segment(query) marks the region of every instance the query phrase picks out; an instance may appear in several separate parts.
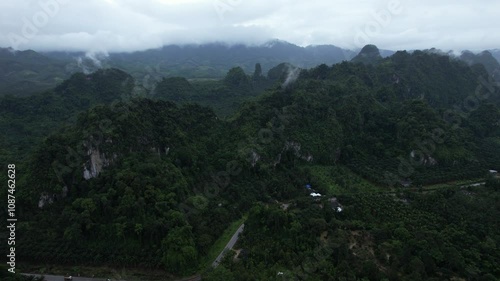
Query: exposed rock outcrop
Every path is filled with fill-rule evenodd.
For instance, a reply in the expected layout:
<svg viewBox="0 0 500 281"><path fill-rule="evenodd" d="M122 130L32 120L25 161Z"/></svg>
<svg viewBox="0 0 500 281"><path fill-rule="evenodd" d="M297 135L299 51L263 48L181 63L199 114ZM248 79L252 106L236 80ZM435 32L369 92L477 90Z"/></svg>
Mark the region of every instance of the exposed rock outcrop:
<svg viewBox="0 0 500 281"><path fill-rule="evenodd" d="M87 180L97 177L102 171L104 167L108 166L110 164L110 160L106 158L105 154L100 152L98 148L90 148L88 151L88 155L90 158L84 165L83 177Z"/></svg>

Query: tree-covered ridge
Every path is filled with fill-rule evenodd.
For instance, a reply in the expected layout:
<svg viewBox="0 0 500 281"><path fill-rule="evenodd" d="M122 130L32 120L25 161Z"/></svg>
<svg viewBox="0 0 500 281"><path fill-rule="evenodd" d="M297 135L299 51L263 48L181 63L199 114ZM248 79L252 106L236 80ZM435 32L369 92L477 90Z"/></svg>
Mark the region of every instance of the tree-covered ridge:
<svg viewBox="0 0 500 281"><path fill-rule="evenodd" d="M253 71L255 63L259 63L264 71L268 71L276 65L284 61L303 68L310 68L322 63L330 65L353 59L356 55L356 51L344 49L331 45L320 45L301 47L279 40L274 40L260 46L230 45L218 43L180 46L174 45L165 46L161 48L130 53L113 53L109 54L76 52L52 52L40 53L30 50L22 51L0 48L0 96L8 94L16 96L25 96L35 94L43 90L52 88L72 74L81 71L88 73L101 68L118 68L130 73L136 80L145 81L148 85L152 81L159 81L163 77L184 77L190 79L222 79L231 68L238 66L248 73ZM477 54L466 51L458 58L472 64L480 63L484 65L488 71L493 70L499 60L499 50L490 50ZM392 56L396 51L380 50L383 57ZM441 54L456 57L451 52ZM362 51L356 60L365 53ZM377 54L376 61L382 58Z"/></svg>
<svg viewBox="0 0 500 281"><path fill-rule="evenodd" d="M465 51L461 53L460 59L470 65L480 64L483 65L488 72L495 80L500 81L500 64L499 60L494 57L492 53L488 51L484 51L478 54L475 54L469 51Z"/></svg>
<svg viewBox="0 0 500 281"><path fill-rule="evenodd" d="M231 68L238 66L248 73L253 71L255 63L260 63L265 71L284 61L303 67L311 67L321 63L334 64L351 58L355 55L354 51L348 50L332 45L323 45L302 47L280 40L274 40L261 45L227 44L219 42L198 45L194 44L182 45L168 45L160 48L128 53L113 53L106 59L106 63L112 67L124 69L135 77L141 77L154 73L166 77L205 78L219 79L224 77ZM57 58L67 57L63 54L54 53L46 55Z"/></svg>
<svg viewBox="0 0 500 281"><path fill-rule="evenodd" d="M80 73L75 74L52 90L28 97L16 97L8 95L0 98L0 127L5 134L5 138L0 139L2 146L6 148L5 153L0 154L0 161L7 161L6 156L22 159L31 152L34 145L39 143L45 137L64 125L74 124L75 118L78 113L85 111L98 104L108 104L114 101L125 101L141 92L141 89L136 86L131 76L122 71L114 69L106 69L87 75Z"/></svg>
<svg viewBox="0 0 500 281"><path fill-rule="evenodd" d="M54 87L59 83L68 78L72 72L67 67L67 63L49 58L41 54L31 50L21 51L15 51L9 48L0 48L0 97L9 94L17 96L29 96Z"/></svg>
<svg viewBox="0 0 500 281"><path fill-rule="evenodd" d="M188 80L182 77L174 77L164 78L157 83L151 93L151 98L173 101L180 104L189 103L196 103L213 108L216 113L221 117L227 117L233 115L244 102L258 96L269 87L276 83L279 79L272 76L274 68L270 70L267 76L263 75L261 65L256 63L253 75L246 74L241 67L237 67L231 68L222 80Z"/></svg>
<svg viewBox="0 0 500 281"><path fill-rule="evenodd" d="M366 64L377 64L381 59L382 61L382 57L378 48L374 45L365 45L367 46L363 47L359 54L352 59L351 62L356 62L356 63L360 62Z"/></svg>
<svg viewBox="0 0 500 281"><path fill-rule="evenodd" d="M387 173L398 175L399 179L411 178L420 183L442 182L459 178L480 177L488 166L495 167L499 165L497 157L489 157L493 151L498 152L498 138L499 134L498 89L482 68L472 69L465 64L440 55L420 52L412 54L399 53L375 66L359 64L343 63L330 67L323 65L301 72L298 80L289 88L282 89L262 98L261 102L242 108L237 121L252 127L247 132L268 126L272 107L286 108L292 117L285 129L286 139L298 141L302 146L302 151L311 153L319 163L330 165L339 159L364 176L380 183L387 183ZM412 161L419 163L409 175L399 172L401 164L400 156L404 158L404 164L409 166ZM412 151L418 154L407 160ZM488 138L480 140L484 134L488 134ZM277 147L273 154L281 148Z"/></svg>
<svg viewBox="0 0 500 281"><path fill-rule="evenodd" d="M221 117L233 114L244 100L258 95L276 81L260 75L251 81L245 89L229 85L219 81L208 81L190 82L180 77L165 78L156 85L145 85L134 79L129 74L114 68L99 70L92 74L76 73L53 89L28 97L17 97L9 95L0 98L0 127L5 133L5 138L0 139L0 144L10 148L0 155L0 161L3 161L2 157L9 155L24 159L34 145L64 125L74 124L77 114L99 104L112 104L118 102L125 102L135 97L146 97L152 99L163 99L179 103L197 103L214 108ZM231 77L230 72L227 77Z"/></svg>
<svg viewBox="0 0 500 281"><path fill-rule="evenodd" d="M448 209L432 208L421 202L433 202L440 206L456 195L392 195L406 182L416 188L426 184L482 177L490 170L500 166L500 113L498 109L498 87L491 83L483 66L473 66L430 52L400 52L375 64L345 63L302 70L281 63L264 77L256 64L253 75L248 75L240 68L231 69L224 80L202 84L191 83L183 78L166 78L152 91L145 90L124 72L112 69L89 75L77 74L54 90L30 100L9 97L2 99L2 110L14 117L31 118L32 123L42 117L49 118L59 130L47 137L41 131L33 143L39 143L19 164L19 210L28 220L20 224L21 257L32 261L43 260L52 263L161 268L172 274L183 275L194 273L218 237L230 223L251 209L242 245L248 253L249 263L237 264L225 263L224 268L209 274L226 274L240 280L249 280L253 275L265 280L287 270L296 274L311 273L311 280L367 278L377 280L383 277L392 280L449 276L487 278L498 273L496 252L477 258L483 246L478 242L489 237L494 245L498 244L498 222L482 214L498 212L497 191L473 190L478 194L470 202L459 196L451 211L464 203L472 212L452 219L450 232L457 230L473 242L473 254L462 252L463 243L442 232L442 225L451 214ZM236 99L243 105L229 119L218 118L214 110L191 103L204 99L218 106L217 94ZM333 266L322 262L313 270L305 269L301 261L313 254L319 243L334 243ZM323 208L309 197L303 187L310 182L317 191L330 197L336 196L346 209L338 214L323 200ZM421 233L430 240L443 242L445 247L430 260L421 251L429 247L414 244ZM480 233L470 230L474 221L487 223ZM454 253L457 259L452 266L442 256ZM281 202L293 202L289 211L280 210ZM348 248L352 242L368 244L360 249ZM67 112L58 113L57 108L65 104L71 105ZM47 107L37 103L41 97L48 98ZM479 102L473 108L469 103L471 96ZM384 253L398 258L397 262L383 257ZM201 95L198 86L211 88ZM386 232L379 239L375 228ZM16 160L7 154L2 157L10 162ZM12 145L16 140L8 138L3 141ZM497 183L492 179L488 184L494 187Z"/></svg>
<svg viewBox="0 0 500 281"><path fill-rule="evenodd" d="M210 165L219 168L219 163L213 161L211 157L196 151L213 151L225 140L213 131L219 130L215 114L208 109L193 105L187 105L179 108L172 103L142 99L115 106L98 106L79 116L75 126L45 140L30 161L25 184L31 188L21 191L25 201L24 210L34 220L20 228L19 232L24 234L18 238L26 243L19 255L27 260L43 258L50 262L63 262L69 264L92 264L107 263L118 266L164 267L172 273L188 273L197 269L198 251L205 252L224 225L198 230L202 225L190 226L179 206L184 201L198 200L192 189L210 178ZM84 177L84 170L100 164L102 165L92 179ZM194 230L205 234L203 242L193 235ZM44 248L57 244L57 250L48 254ZM214 216L215 220L236 218L234 214L220 217ZM53 223L45 224L49 214L60 214L50 219ZM49 228L52 237L49 241L46 234ZM185 245L180 245L180 239L187 239ZM44 212L37 211L38 206L43 206ZM178 257L173 256L178 250ZM77 241L79 247L73 246Z"/></svg>

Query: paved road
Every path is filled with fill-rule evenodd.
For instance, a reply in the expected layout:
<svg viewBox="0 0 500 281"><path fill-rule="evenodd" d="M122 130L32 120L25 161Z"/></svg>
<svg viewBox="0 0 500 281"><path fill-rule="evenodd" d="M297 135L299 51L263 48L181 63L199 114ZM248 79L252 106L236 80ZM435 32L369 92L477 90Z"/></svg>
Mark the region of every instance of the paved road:
<svg viewBox="0 0 500 281"><path fill-rule="evenodd" d="M474 187L486 185L486 182L478 182L480 183L476 183L468 185L464 185L460 186L461 188L468 187Z"/></svg>
<svg viewBox="0 0 500 281"><path fill-rule="evenodd" d="M233 248L237 241L240 233L242 232L244 228L244 224L242 224L237 230L232 237L225 247L216 259L212 264L212 267L217 267L221 261L223 257L226 252L227 251Z"/></svg>
<svg viewBox="0 0 500 281"><path fill-rule="evenodd" d="M225 247L212 264L212 267L217 267L226 252L227 251L233 248L237 241L238 241L239 235L244 230L244 224L242 224L236 231L229 241ZM106 278L99 278L77 277L73 277L72 281L106 281ZM48 275L44 275L46 281L64 281L64 276ZM201 280L201 277L197 275L197 276L190 277L186 279L182 279L182 281ZM25 275L29 275L40 276L39 274L22 274ZM124 280L120 280L110 279L113 281L126 281Z"/></svg>
<svg viewBox="0 0 500 281"><path fill-rule="evenodd" d="M74 277L73 276L72 281L105 281L108 279L102 278L97 278L79 277ZM48 275L43 275L44 276L46 281L64 281L64 276ZM25 275L27 275L42 276L38 274L22 274ZM111 280L116 281L115 279L111 279ZM123 281L125 280L121 280L119 281Z"/></svg>

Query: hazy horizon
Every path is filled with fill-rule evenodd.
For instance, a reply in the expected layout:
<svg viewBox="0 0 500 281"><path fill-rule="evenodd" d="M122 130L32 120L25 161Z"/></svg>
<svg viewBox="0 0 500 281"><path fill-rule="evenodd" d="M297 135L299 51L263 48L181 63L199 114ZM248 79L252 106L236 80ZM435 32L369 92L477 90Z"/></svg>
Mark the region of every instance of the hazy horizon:
<svg viewBox="0 0 500 281"><path fill-rule="evenodd" d="M485 0L472 3L465 1L400 1L396 0L358 1L354 2L345 0L332 2L324 0L307 3L296 0L259 1L225 0L155 0L145 1L123 0L91 0L84 3L70 0L8 0L0 2L0 47L11 47L17 50L102 52L107 53L140 51L170 45L200 44L215 43L259 45L274 39L283 40L302 47L313 45L334 45L345 49L358 50L368 43L387 50L408 50L436 48L445 51L471 50L475 52L500 48L500 26L496 23L500 2Z"/></svg>

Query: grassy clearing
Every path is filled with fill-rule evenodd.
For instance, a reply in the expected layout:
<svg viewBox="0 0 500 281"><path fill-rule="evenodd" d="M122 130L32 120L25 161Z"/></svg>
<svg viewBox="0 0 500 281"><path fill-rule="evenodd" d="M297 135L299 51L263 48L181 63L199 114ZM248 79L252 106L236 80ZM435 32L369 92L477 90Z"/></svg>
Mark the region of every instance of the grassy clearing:
<svg viewBox="0 0 500 281"><path fill-rule="evenodd" d="M200 263L200 270L203 270L209 267L212 263L217 257L224 248L241 224L247 219L246 213L242 218L232 223L215 242L210 249L207 255L203 257Z"/></svg>
<svg viewBox="0 0 500 281"><path fill-rule="evenodd" d="M463 180L455 181L430 185L423 186L423 189L434 189L447 188L464 186L473 184L481 182L483 182L486 180L479 178L481 179Z"/></svg>
<svg viewBox="0 0 500 281"><path fill-rule="evenodd" d="M318 189L323 190L329 195L333 195L348 194L364 192L377 192L382 190L368 181L356 174L346 167L342 166L323 166L317 165L310 167L310 172L312 176L313 184L317 186Z"/></svg>

